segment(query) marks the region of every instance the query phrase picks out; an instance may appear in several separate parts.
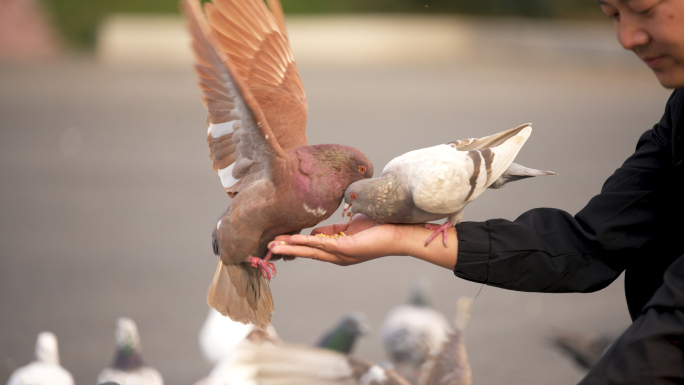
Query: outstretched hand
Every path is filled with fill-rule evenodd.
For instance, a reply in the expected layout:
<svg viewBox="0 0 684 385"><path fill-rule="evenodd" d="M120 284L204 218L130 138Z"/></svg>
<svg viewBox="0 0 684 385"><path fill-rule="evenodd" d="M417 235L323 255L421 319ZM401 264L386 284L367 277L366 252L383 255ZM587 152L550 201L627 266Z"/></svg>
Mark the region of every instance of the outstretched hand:
<svg viewBox="0 0 684 385"><path fill-rule="evenodd" d="M347 235L336 238L307 235L284 235L274 238L275 245L271 251L276 254L308 258L324 261L343 266L351 265L386 256L395 255L399 256L406 255L416 257L452 270L456 261L457 244L455 228L451 228L448 233L448 248L440 242L433 242L425 247L425 240L432 234L431 230L425 229L423 225L404 225L378 224L362 214L356 214L351 221L347 221L314 229L312 233L321 233L329 235L338 234L342 231Z"/></svg>

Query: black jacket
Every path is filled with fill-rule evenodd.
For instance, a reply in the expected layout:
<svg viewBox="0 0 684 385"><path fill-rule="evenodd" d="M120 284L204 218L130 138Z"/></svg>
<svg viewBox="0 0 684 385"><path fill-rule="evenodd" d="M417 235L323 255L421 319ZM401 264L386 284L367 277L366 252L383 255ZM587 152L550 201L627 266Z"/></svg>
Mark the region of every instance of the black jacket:
<svg viewBox="0 0 684 385"><path fill-rule="evenodd" d="M481 222L463 222L457 226L459 249L454 273L461 278L511 290L541 292L591 292L605 288L625 270L625 293L630 314L634 323L589 374L582 384L620 384L667 383L684 380L684 140L684 89L677 89L672 93L661 121L641 136L634 153L605 183L600 194L593 197L585 207L574 216L557 209L541 208L528 211L514 221L498 219Z"/></svg>

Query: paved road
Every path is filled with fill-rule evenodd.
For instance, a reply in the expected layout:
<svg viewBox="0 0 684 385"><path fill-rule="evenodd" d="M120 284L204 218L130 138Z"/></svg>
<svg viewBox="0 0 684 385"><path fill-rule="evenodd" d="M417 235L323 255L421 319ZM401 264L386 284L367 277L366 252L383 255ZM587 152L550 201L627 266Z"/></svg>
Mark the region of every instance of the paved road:
<svg viewBox="0 0 684 385"><path fill-rule="evenodd" d="M97 373L113 358L115 317L131 316L139 323L147 363L157 367L170 385L190 384L211 370L200 355L196 337L208 310L203 299L217 262L210 249L210 229L227 200L209 164L205 140L204 112L192 70L107 70L88 60L71 59L32 67L0 66L0 384L14 367L30 361L37 332L50 329L58 335L63 365L72 371L79 384L93 384ZM367 153L379 169L396 154L458 138L485 135L532 121L536 130L517 159L525 165L556 170L559 176L521 182L500 191L490 191L466 209L465 220L482 220L494 217L513 218L531 207L548 206L575 212L600 188L603 180L630 154L640 133L659 120L668 95L645 69L517 59L479 63L475 60L439 67L333 70L300 66L309 101L309 139L311 143L337 142L355 146ZM466 335L475 384L574 384L583 373L551 348L544 337L555 328L592 332L618 332L629 324L620 278L605 290L591 294L537 294L509 292L485 286L475 302ZM346 268L307 261L279 264L279 277L272 282L276 311L273 322L285 341L311 344L344 313L357 309L365 313L374 332L359 343L357 355L370 360L384 360L377 331L387 310L406 299L409 286L418 275L432 280L435 306L450 316L460 295L474 296L481 286L455 278L450 271L403 257L392 257Z"/></svg>

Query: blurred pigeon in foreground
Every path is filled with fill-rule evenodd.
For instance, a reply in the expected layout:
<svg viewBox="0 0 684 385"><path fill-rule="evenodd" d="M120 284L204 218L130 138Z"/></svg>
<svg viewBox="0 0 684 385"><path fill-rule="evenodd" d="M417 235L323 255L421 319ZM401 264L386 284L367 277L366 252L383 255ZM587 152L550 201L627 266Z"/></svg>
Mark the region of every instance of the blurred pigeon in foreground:
<svg viewBox="0 0 684 385"><path fill-rule="evenodd" d="M395 158L386 165L379 178L358 181L349 186L344 194L345 204L343 216L351 209L350 216L356 213L362 213L378 223L422 223L447 218L447 222L440 226L426 224L427 228L436 230L425 243L431 242L439 233L443 233L443 241L446 246L447 229L461 222L465 206L475 199L489 187L499 188L508 182L533 176L554 175L554 172L535 170L511 163L531 133L530 123L512 129L479 139L471 138L412 151Z"/></svg>
<svg viewBox="0 0 684 385"><path fill-rule="evenodd" d="M275 331L270 325L267 331L259 329L252 325L247 325L251 330L248 334L234 345L230 353L223 356L219 362L214 367L208 376L194 383L194 385L219 385L223 384L227 385L244 384L242 383L227 382L229 379L234 380L235 376L234 372L236 369L232 364L236 358L235 355L240 355L244 349L249 349L245 346L258 346L263 344L274 345L279 345L283 342L275 335ZM241 325L243 324L235 323Z"/></svg>
<svg viewBox="0 0 684 385"><path fill-rule="evenodd" d="M57 339L53 333L49 332L41 332L38 336L35 349L35 361L14 371L8 380L7 385L73 385L74 381L72 375L59 364L59 357Z"/></svg>
<svg viewBox="0 0 684 385"><path fill-rule="evenodd" d="M106 368L100 372L97 378L97 383L113 382L123 385L163 385L163 380L160 374L156 369L144 365L141 353L141 343L137 327L134 321L129 318L122 317L117 320L116 336L117 349L114 362L111 367Z"/></svg>
<svg viewBox="0 0 684 385"><path fill-rule="evenodd" d="M342 318L335 328L325 333L316 344L317 347L323 348L339 352L345 354L349 354L354 350L355 343L359 336L363 336L368 332L369 328L366 322L365 317L362 313L350 313Z"/></svg>
<svg viewBox="0 0 684 385"><path fill-rule="evenodd" d="M208 315L199 333L199 343L201 351L205 359L210 363L215 365L223 359L234 353L238 345L248 337L256 328L253 324L245 324L233 321L228 317L222 315L214 309L210 307ZM275 342L280 341L275 330L272 325L269 325L266 331L270 337Z"/></svg>
<svg viewBox="0 0 684 385"><path fill-rule="evenodd" d="M353 385L357 384L370 385L411 385L392 370L369 363L349 355L326 349L314 347L287 344L279 345L241 345L239 352L220 364L216 371L220 369L223 375L221 381L204 383L200 385L221 385L244 384L275 385L305 385L338 384Z"/></svg>
<svg viewBox="0 0 684 385"><path fill-rule="evenodd" d="M439 351L451 330L449 323L445 316L430 305L427 288L428 282L423 278L414 283L408 303L394 307L386 316L380 330L382 341L389 359L403 377L415 383L420 374L420 368L428 358L431 352Z"/></svg>
<svg viewBox="0 0 684 385"><path fill-rule="evenodd" d="M235 321L254 324L263 329L270 323L274 309L268 281L276 273L267 244L280 234L295 234L328 218L340 204L346 188L352 182L372 176L373 169L370 160L360 151L351 147L332 144L309 146L306 137L307 104L305 95L288 42L281 5L277 0L268 0L269 9L263 0L218 0L204 4L204 14L198 0L186 0L182 3L192 37L202 101L208 112L208 127L207 138L214 169L218 174L225 191L233 199L214 227L212 245L220 260L207 297L209 305Z"/></svg>
<svg viewBox="0 0 684 385"><path fill-rule="evenodd" d="M319 385L323 384L366 385L383 385L388 384L411 385L392 369L364 361L355 357L326 349L288 344L279 345L265 344L240 345L237 352L218 366L214 372L222 371L223 377L213 382L203 382L202 385L223 385L246 384L273 385ZM471 375L461 331L464 321L460 321L455 332L451 333L443 344L429 357L419 385L470 385ZM460 318L467 320L470 299L459 300Z"/></svg>
<svg viewBox="0 0 684 385"><path fill-rule="evenodd" d="M606 349L614 342L615 338L609 337L604 335L596 336L566 331L555 331L550 337L553 345L572 358L577 365L584 369L588 370L596 364Z"/></svg>

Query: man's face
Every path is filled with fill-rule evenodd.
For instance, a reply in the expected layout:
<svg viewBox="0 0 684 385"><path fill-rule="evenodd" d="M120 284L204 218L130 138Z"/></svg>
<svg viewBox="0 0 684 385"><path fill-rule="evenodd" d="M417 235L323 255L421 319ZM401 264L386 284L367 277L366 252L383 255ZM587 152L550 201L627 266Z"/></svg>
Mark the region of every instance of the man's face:
<svg viewBox="0 0 684 385"><path fill-rule="evenodd" d="M614 21L619 42L626 49L634 51L653 71L662 85L667 88L675 88L684 87L684 0L599 0L602 11Z"/></svg>

